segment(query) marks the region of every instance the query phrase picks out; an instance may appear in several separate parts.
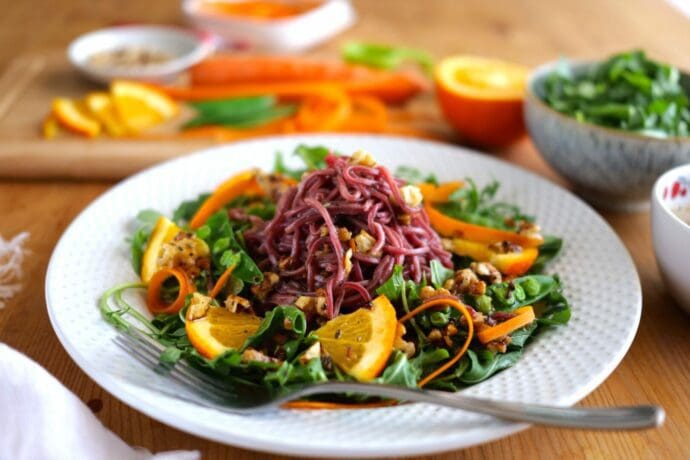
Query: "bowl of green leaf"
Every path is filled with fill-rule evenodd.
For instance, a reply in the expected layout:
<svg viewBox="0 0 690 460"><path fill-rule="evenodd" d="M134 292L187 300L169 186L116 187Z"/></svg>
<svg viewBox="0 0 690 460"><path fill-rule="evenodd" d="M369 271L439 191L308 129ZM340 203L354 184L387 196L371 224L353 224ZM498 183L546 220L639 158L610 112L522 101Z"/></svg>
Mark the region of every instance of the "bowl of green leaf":
<svg viewBox="0 0 690 460"><path fill-rule="evenodd" d="M652 61L640 50L615 55L602 62L589 62L560 60L546 64L534 70L528 82L525 109L525 118L529 133L538 150L549 164L572 183L578 193L590 202L603 207L629 211L648 208L651 189L655 181L662 173L675 166L690 162L690 77L671 65Z"/></svg>

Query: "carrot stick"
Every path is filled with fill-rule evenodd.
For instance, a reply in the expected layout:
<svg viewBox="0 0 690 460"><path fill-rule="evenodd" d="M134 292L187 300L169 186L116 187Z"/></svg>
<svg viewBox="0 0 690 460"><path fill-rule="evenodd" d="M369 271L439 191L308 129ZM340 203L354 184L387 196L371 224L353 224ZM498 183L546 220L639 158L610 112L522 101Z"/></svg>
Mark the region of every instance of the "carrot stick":
<svg viewBox="0 0 690 460"><path fill-rule="evenodd" d="M215 298L220 292L231 276L236 266L233 264L225 270L221 276L218 279L212 289L210 295L211 298Z"/></svg>
<svg viewBox="0 0 690 460"><path fill-rule="evenodd" d="M339 90L344 91L350 95L364 95L376 97L387 103L401 103L416 95L426 87L420 81L407 74L399 73L382 73L371 77L349 81L309 81L233 84L206 86L192 86L188 87L151 85L176 99L182 100L195 101L270 94L289 99L300 99L318 92L333 90Z"/></svg>
<svg viewBox="0 0 690 460"><path fill-rule="evenodd" d="M218 55L206 59L190 69L190 77L192 86L239 84L317 81L344 81L367 77L381 72L371 70L364 67L351 65L336 61L321 60L290 56L278 56L256 55L251 56L231 55Z"/></svg>
<svg viewBox="0 0 690 460"><path fill-rule="evenodd" d="M532 323L535 319L535 315L532 306L526 306L515 310L516 316L496 325L495 326L483 329L476 334L480 342L484 344L505 336L518 329Z"/></svg>
<svg viewBox="0 0 690 460"><path fill-rule="evenodd" d="M226 204L241 194L250 194L263 195L264 193L257 180L257 172L254 170L249 170L237 174L221 184L204 202L189 222L190 228L196 229L203 225L209 217L219 210Z"/></svg>
<svg viewBox="0 0 690 460"><path fill-rule="evenodd" d="M184 305L186 296L194 290L193 286L184 272L175 268L163 268L155 273L149 282L147 294L147 305L151 313L156 314L164 313L168 314L177 313ZM165 304L161 298L161 293L164 282L170 278L175 278L179 285L179 290L176 298L171 304Z"/></svg>
<svg viewBox="0 0 690 460"><path fill-rule="evenodd" d="M464 304L457 299L441 297L429 300L425 302L399 319L397 327L401 327L404 323L418 314L430 308L438 306L449 306L459 311L465 318L467 322L467 337L463 345L458 351L454 357L418 382L418 386L422 387L455 364L464 354L468 349L474 335L474 331L472 317Z"/></svg>

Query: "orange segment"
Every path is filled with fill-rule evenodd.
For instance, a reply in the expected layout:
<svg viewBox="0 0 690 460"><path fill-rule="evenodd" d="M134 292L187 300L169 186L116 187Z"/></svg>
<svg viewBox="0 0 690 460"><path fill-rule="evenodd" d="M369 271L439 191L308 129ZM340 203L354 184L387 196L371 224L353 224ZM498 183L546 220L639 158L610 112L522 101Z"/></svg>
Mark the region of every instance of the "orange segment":
<svg viewBox="0 0 690 460"><path fill-rule="evenodd" d="M44 119L42 126L42 134L45 139L53 139L58 135L60 130L58 122L56 118L51 114Z"/></svg>
<svg viewBox="0 0 690 460"><path fill-rule="evenodd" d="M84 135L88 137L95 137L99 135L101 130L100 123L90 115L85 107L80 102L66 98L58 98L53 101L52 108L52 114L63 127L73 132Z"/></svg>
<svg viewBox="0 0 690 460"><path fill-rule="evenodd" d="M188 310L185 329L190 342L201 355L209 359L213 359L228 350L241 348L247 338L254 334L262 321L258 316L242 313L234 313L222 307L210 306L203 317L196 319L191 319L190 315L192 308Z"/></svg>
<svg viewBox="0 0 690 460"><path fill-rule="evenodd" d="M164 244L171 241L181 230L177 225L162 215L158 220L151 234L145 251L142 258L141 275L142 281L149 282L153 276L159 269L157 261L161 248Z"/></svg>
<svg viewBox="0 0 690 460"><path fill-rule="evenodd" d="M110 89L117 114L130 130L137 132L147 129L175 116L179 110L178 105L167 95L147 85L128 81L114 81Z"/></svg>
<svg viewBox="0 0 690 460"><path fill-rule="evenodd" d="M316 332L323 349L330 355L334 363L345 372L359 380L372 380L383 370L391 353L395 337L397 322L395 309L385 296L379 296L371 302L372 309L361 308L352 313L338 316L329 321Z"/></svg>
<svg viewBox="0 0 690 460"><path fill-rule="evenodd" d="M436 67L435 76L438 100L444 115L448 122L470 141L481 146L498 147L509 144L521 137L525 132L522 110L522 102L529 70L522 66L502 61L471 56L458 56L445 59Z"/></svg>
<svg viewBox="0 0 690 460"><path fill-rule="evenodd" d="M480 242L459 238L453 238L451 241L451 251L456 254L462 256L467 256L477 261L481 261L488 262L495 266L501 273L509 275L521 275L527 272L538 256L538 249L533 247L523 248L520 252L500 253L491 249L487 243Z"/></svg>
<svg viewBox="0 0 690 460"><path fill-rule="evenodd" d="M89 94L85 100L86 106L94 117L103 125L105 129L111 136L118 137L124 136L127 132L126 128L118 117L110 94L99 92Z"/></svg>

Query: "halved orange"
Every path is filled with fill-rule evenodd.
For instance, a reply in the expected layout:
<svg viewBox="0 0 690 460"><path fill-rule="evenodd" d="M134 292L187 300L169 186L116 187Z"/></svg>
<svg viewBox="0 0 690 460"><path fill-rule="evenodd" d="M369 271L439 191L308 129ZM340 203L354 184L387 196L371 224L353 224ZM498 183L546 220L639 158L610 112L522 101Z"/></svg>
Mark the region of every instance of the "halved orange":
<svg viewBox="0 0 690 460"><path fill-rule="evenodd" d="M392 351L397 325L396 311L388 299L384 296L379 296L371 302L372 309L361 308L352 313L338 316L332 319L315 332L324 350L331 356L334 363L345 372L359 380L365 381L375 378L384 368Z"/></svg>
<svg viewBox="0 0 690 460"><path fill-rule="evenodd" d="M131 131L138 132L156 125L176 115L179 110L178 105L167 95L149 86L139 83L128 81L114 81L111 86L110 90L115 108L119 117Z"/></svg>
<svg viewBox="0 0 690 460"><path fill-rule="evenodd" d="M222 307L209 306L204 316L193 320L192 305L190 305L185 323L185 329L192 346L203 356L209 359L213 359L228 350L241 348L247 338L254 334L261 323L261 317L244 313L234 313ZM192 303L199 297L205 297L197 293L192 299Z"/></svg>
<svg viewBox="0 0 690 460"><path fill-rule="evenodd" d="M469 141L480 146L491 147L500 147L510 144L524 135L525 129L522 109L525 88L529 71L526 67L502 61L472 56L458 56L443 59L435 70L435 78L438 100L445 118Z"/></svg>
<svg viewBox="0 0 690 460"><path fill-rule="evenodd" d="M148 283L159 268L157 261L162 245L173 240L173 239L181 230L175 223L163 216L160 216L151 234L146 248L142 258L141 273L141 280Z"/></svg>
<svg viewBox="0 0 690 460"><path fill-rule="evenodd" d="M101 126L99 122L89 114L85 106L80 102L72 99L64 98L55 98L52 104L52 114L61 126L73 132L90 137L95 137L99 135L101 130Z"/></svg>

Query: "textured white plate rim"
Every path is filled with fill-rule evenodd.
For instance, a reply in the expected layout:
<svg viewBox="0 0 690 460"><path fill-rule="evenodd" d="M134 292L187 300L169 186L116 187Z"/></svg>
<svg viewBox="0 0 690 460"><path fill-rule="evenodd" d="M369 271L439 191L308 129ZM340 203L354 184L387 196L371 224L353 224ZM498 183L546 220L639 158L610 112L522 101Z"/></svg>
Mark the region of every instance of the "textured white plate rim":
<svg viewBox="0 0 690 460"><path fill-rule="evenodd" d="M336 451L304 444L295 450L295 444L276 439L258 445L252 435L244 436L231 435L220 428L211 429L206 425L193 420L177 419L175 410L171 406L155 407L130 387L121 384L109 374L97 371L90 363L88 358L80 353L60 328L51 305L51 281L55 276L57 263L54 256L65 243L70 231L81 217L95 207L110 194L142 176L171 163L186 161L191 157L198 158L220 151L280 140L292 143L335 143L342 138L367 140L404 139L406 143L432 144L440 149L481 157L483 161L509 166L531 177L534 181L547 183L553 187L559 187L550 181L522 168L468 149L433 141L412 140L395 136L371 135L305 135L292 135L272 136L254 140L223 145L199 151L152 166L118 183L98 197L75 218L65 231L55 247L48 266L45 291L48 312L51 324L59 340L70 356L87 375L114 396L126 404L161 422L197 436L219 442L249 449L281 454L301 455L315 457L375 457L384 455L408 456L447 451L492 441L524 430L531 425L520 423L504 422L500 428L493 427L491 434L484 433L460 440L451 439L447 442L417 440L414 446L405 446L404 450L396 450L395 446L384 446L380 448L362 447L356 445L338 446ZM615 369L621 361L632 343L638 328L641 314L642 301L639 277L629 253L608 223L587 204L569 192L565 191L570 197L581 205L604 227L615 236L615 242L625 255L626 263L635 275L635 305L630 305L632 326L615 354L610 356L606 366L577 391L567 395L561 395L556 404L566 406L573 405L586 396L602 383Z"/></svg>

